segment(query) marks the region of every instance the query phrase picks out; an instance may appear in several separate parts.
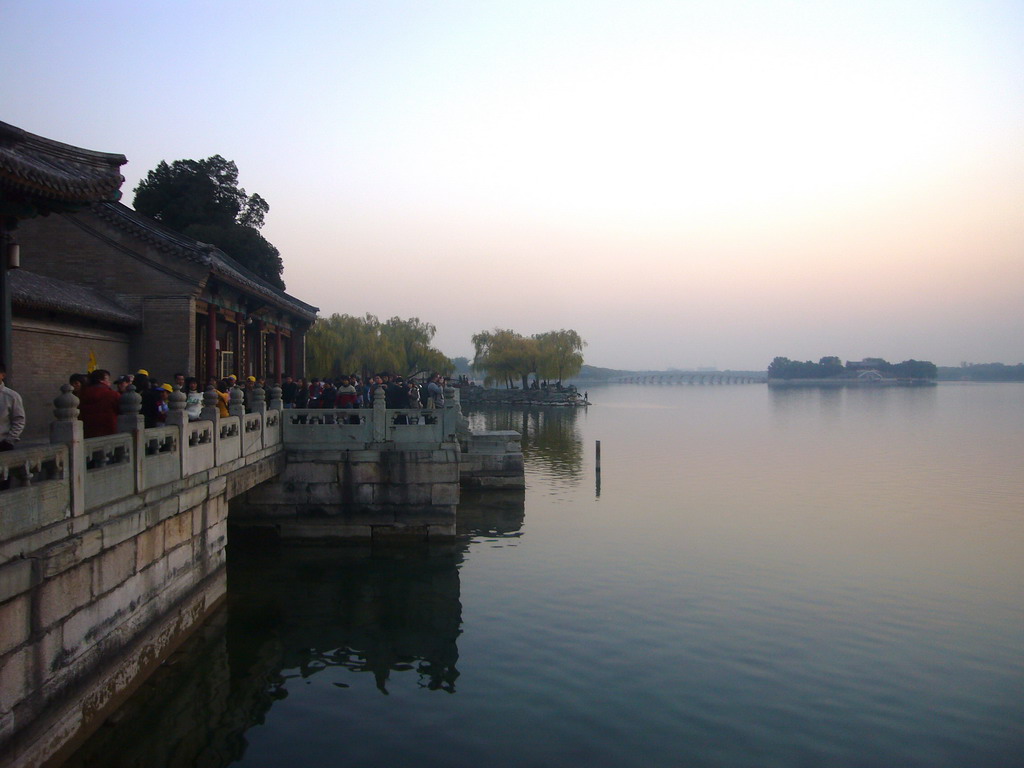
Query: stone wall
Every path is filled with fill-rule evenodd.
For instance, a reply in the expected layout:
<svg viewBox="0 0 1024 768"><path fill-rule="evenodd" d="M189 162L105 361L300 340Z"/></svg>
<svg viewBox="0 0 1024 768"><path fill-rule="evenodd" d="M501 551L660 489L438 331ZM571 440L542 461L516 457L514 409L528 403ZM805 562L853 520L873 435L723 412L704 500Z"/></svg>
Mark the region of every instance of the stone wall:
<svg viewBox="0 0 1024 768"><path fill-rule="evenodd" d="M521 434L513 430L481 432L469 435L465 441L465 450L460 457L460 480L463 487L472 488L507 489L525 489L524 461L521 449Z"/></svg>
<svg viewBox="0 0 1024 768"><path fill-rule="evenodd" d="M541 405L558 406L581 405L586 404L582 392L548 390L489 388L477 386L465 386L458 389L461 402L465 404Z"/></svg>
<svg viewBox="0 0 1024 768"><path fill-rule="evenodd" d="M232 525L272 527L284 538L315 539L356 539L411 538L429 540L452 538L455 534L455 515L459 497L460 453L457 443L445 443L432 450L396 450L392 446L371 444L356 450L288 450L285 469L274 481L254 488L232 502Z"/></svg>
<svg viewBox="0 0 1024 768"><path fill-rule="evenodd" d="M135 415L122 416L122 426L135 427L114 436L84 440L73 397L66 391L57 402L58 421L51 426L54 444L0 453L0 671L0 765L27 766L58 759L100 723L203 619L225 594L224 564L229 499L281 472L284 460L278 410L189 423L180 411L171 412L171 425L145 431Z"/></svg>
<svg viewBox="0 0 1024 768"><path fill-rule="evenodd" d="M229 418L219 418L213 393L208 391L202 420L189 422L183 413L184 396L173 392L166 426L144 430L135 392L123 396L119 434L85 440L71 388L65 385L55 404L50 443L0 453L0 714L0 766L28 766L61 759L104 720L190 633L225 595L224 564L228 517L242 526L273 528L287 538L373 540L403 538L449 540L454 536L461 481L483 487L522 487L522 459L517 432L494 432L464 437L465 451L457 439L461 423L456 395L447 409L387 410L382 397L364 411L283 410L277 389L268 409L259 389L247 414L241 404L241 390L233 390Z"/></svg>

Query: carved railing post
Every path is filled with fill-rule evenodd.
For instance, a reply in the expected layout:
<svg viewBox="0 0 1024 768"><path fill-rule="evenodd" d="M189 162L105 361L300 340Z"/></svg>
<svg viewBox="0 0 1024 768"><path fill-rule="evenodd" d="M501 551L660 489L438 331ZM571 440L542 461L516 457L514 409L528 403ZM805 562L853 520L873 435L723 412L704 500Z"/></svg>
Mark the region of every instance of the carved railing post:
<svg viewBox="0 0 1024 768"><path fill-rule="evenodd" d="M178 384L172 384L172 390L168 396L168 411L165 421L165 426L177 426L179 431L178 445L180 464L180 476L184 478L187 465L187 454L189 447L188 434L189 418L185 410L187 397Z"/></svg>
<svg viewBox="0 0 1024 768"><path fill-rule="evenodd" d="M185 410L187 398L185 394L181 390L179 384L174 384L171 391L168 396L168 413L164 423L167 425L176 425L183 427L188 424L189 419Z"/></svg>
<svg viewBox="0 0 1024 768"><path fill-rule="evenodd" d="M85 494L84 489L85 475L84 430L82 422L78 418L79 412L78 408L79 400L74 394L70 383L61 386L61 394L53 401L55 421L50 424L50 443L66 444L68 448L70 502L69 506L71 515L76 516L83 514L85 509Z"/></svg>
<svg viewBox="0 0 1024 768"><path fill-rule="evenodd" d="M443 440L450 442L454 442L458 440L459 424L459 420L461 417L461 406L456 394L456 389L446 383L443 388L444 401L445 403L443 414Z"/></svg>
<svg viewBox="0 0 1024 768"><path fill-rule="evenodd" d="M250 392L251 401L249 411L252 413L258 413L264 416L267 410L266 399L266 394L265 390L257 385Z"/></svg>
<svg viewBox="0 0 1024 768"><path fill-rule="evenodd" d="M220 410L218 404L220 397L214 386L209 385L204 392L203 401L203 407L201 411L201 419L214 422L214 432L217 433L217 426L220 416Z"/></svg>
<svg viewBox="0 0 1024 768"><path fill-rule="evenodd" d="M382 443L386 441L387 431L387 413L384 386L379 386L375 391L373 397L372 422L372 437L374 442L378 443Z"/></svg>
<svg viewBox="0 0 1024 768"><path fill-rule="evenodd" d="M132 432L144 430L144 417L140 414L142 400L140 394L136 391L135 384L130 384L126 392L122 394L119 403L118 432Z"/></svg>
<svg viewBox="0 0 1024 768"><path fill-rule="evenodd" d="M242 388L236 385L230 389L229 398L229 403L228 407L229 415L244 418L245 413L244 398L244 392Z"/></svg>
<svg viewBox="0 0 1024 768"><path fill-rule="evenodd" d="M269 409L281 411L283 410L283 405L282 386L275 384L270 387Z"/></svg>
<svg viewBox="0 0 1024 768"><path fill-rule="evenodd" d="M460 443L468 443L471 436L468 419L464 415L461 409L461 393L459 389L453 388L449 388L445 390L446 405L446 415L450 409L454 422L454 430L456 438ZM448 433L447 428L444 432Z"/></svg>
<svg viewBox="0 0 1024 768"><path fill-rule="evenodd" d="M142 401L141 395L137 392L134 384L130 384L126 392L122 394L119 402L118 431L132 433L132 454L136 493L143 488L144 447L143 449L145 422L144 417L140 414Z"/></svg>

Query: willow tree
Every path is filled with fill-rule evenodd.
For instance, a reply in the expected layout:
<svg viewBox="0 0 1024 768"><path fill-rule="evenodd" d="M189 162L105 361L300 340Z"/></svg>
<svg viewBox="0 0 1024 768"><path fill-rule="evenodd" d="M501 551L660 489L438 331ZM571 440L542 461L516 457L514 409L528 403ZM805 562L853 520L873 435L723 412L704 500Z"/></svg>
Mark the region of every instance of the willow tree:
<svg viewBox="0 0 1024 768"><path fill-rule="evenodd" d="M528 387L529 374L561 380L572 376L579 372L583 363L582 349L586 344L576 331L570 330L551 331L526 337L512 330L496 328L492 331L482 331L472 337L475 353L472 365L473 369L485 373L485 383L503 381L508 388L514 380L520 379L524 389Z"/></svg>
<svg viewBox="0 0 1024 768"><path fill-rule="evenodd" d="M435 330L434 326L414 318L405 321L395 316L382 324L372 313L359 317L336 313L327 318L319 318L307 335L307 352L310 370L314 375L335 378L348 373L366 373L384 371L413 375L427 369L448 372L452 366L450 360L438 350L430 346Z"/></svg>
<svg viewBox="0 0 1024 768"><path fill-rule="evenodd" d="M472 368L485 374L485 382L490 383L501 381L509 388L515 379L521 378L525 389L529 374L536 370L536 340L526 338L515 331L497 328L492 331L483 331L474 335L472 339L475 351Z"/></svg>
<svg viewBox="0 0 1024 768"><path fill-rule="evenodd" d="M560 330L536 334L533 338L537 340L539 347L539 362L537 374L545 379L561 381L580 373L584 359L582 351L586 343L575 330Z"/></svg>
<svg viewBox="0 0 1024 768"><path fill-rule="evenodd" d="M407 376L414 376L427 371L450 372L453 366L452 361L430 344L436 332L436 327L415 317L404 320L396 316L391 318L382 325L382 332L388 339L390 344L396 348L402 362L395 370L403 371Z"/></svg>

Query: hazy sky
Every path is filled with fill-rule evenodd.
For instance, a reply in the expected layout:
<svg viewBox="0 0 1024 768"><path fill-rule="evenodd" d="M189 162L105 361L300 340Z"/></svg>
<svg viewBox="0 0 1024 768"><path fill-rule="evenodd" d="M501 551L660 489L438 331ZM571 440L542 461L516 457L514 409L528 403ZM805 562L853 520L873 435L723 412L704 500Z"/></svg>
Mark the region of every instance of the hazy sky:
<svg viewBox="0 0 1024 768"><path fill-rule="evenodd" d="M66 143L127 155L125 202L131 204L135 184L160 161L221 155L238 163L241 185L272 205L262 233L282 251L288 292L329 312L420 318L437 325L436 345L451 356L472 354L471 334L498 326L529 333L573 327L588 341L587 363L616 368L764 368L774 355L816 360L824 355L929 359L939 364L1024 361L1024 1L784 0L410 2L111 2L0 0L4 40L0 48L0 120Z"/></svg>

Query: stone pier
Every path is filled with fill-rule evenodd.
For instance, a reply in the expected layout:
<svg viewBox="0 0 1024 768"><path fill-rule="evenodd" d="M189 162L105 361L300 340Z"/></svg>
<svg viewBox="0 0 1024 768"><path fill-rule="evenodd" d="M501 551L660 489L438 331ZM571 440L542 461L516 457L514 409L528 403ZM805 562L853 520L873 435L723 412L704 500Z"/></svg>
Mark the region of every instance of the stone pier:
<svg viewBox="0 0 1024 768"><path fill-rule="evenodd" d="M0 453L0 766L35 766L61 759L95 728L203 621L225 596L225 551L229 525L270 528L285 538L374 540L387 539L451 540L461 483L487 487L523 487L522 457L516 432L469 434L454 396L445 409L386 409L382 396L370 410L285 410L275 386L269 405L258 388L247 414L239 388L231 391L230 417L220 418L214 391L207 391L201 420L189 421L184 412L184 394L172 391L166 425L146 430L139 415L140 397L133 391L122 397L118 434L84 440L75 398L66 384L57 400L50 444Z"/></svg>

